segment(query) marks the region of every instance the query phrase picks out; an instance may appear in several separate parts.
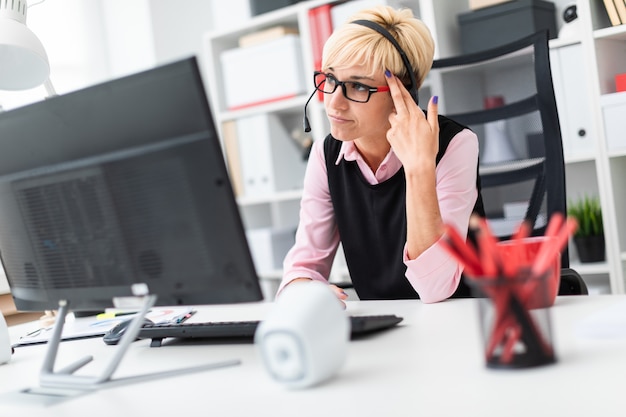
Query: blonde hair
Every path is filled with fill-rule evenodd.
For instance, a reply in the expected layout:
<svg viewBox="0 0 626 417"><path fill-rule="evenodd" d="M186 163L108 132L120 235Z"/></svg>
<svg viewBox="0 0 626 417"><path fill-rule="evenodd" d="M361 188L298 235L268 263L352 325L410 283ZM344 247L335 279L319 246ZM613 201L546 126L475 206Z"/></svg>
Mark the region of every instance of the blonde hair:
<svg viewBox="0 0 626 417"><path fill-rule="evenodd" d="M362 65L369 69L370 74L387 69L398 76L406 85L410 85L410 76L399 53L389 40L371 28L357 24L349 23L355 20L367 20L377 23L387 30L396 40L407 56L415 76L417 89L421 86L432 66L434 51L434 41L428 28L422 21L414 17L413 13L409 8L395 9L389 6L376 6L369 9L364 10L352 16L330 36L324 46L322 60L322 71L326 71L330 68L339 68L357 65Z"/></svg>

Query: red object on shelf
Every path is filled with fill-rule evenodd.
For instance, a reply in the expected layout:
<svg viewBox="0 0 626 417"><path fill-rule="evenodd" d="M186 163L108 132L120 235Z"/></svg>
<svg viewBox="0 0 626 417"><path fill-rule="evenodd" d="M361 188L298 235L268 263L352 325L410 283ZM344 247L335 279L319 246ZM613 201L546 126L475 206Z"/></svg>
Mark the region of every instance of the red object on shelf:
<svg viewBox="0 0 626 417"><path fill-rule="evenodd" d="M490 109L500 107L504 105L504 98L501 96L488 96L484 98L484 109Z"/></svg>
<svg viewBox="0 0 626 417"><path fill-rule="evenodd" d="M314 66L314 70L318 71L321 70L322 56L323 48L326 41L332 33L333 29L331 13L332 4L327 4L311 9L308 13L310 29ZM322 92L318 92L318 98L321 103L324 95Z"/></svg>
<svg viewBox="0 0 626 417"><path fill-rule="evenodd" d="M621 73L623 74L618 74L615 76L616 92L622 92L626 91L626 73Z"/></svg>

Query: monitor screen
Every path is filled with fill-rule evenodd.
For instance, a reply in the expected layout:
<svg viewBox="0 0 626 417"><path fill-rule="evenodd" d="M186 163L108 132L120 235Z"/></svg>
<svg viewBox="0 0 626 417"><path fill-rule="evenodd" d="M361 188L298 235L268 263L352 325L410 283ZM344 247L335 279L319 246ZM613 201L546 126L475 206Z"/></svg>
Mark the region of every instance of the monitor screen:
<svg viewBox="0 0 626 417"><path fill-rule="evenodd" d="M132 296L132 288L143 287L157 296L156 305L191 305L259 301L262 296L203 85L196 59L192 57L0 114L0 255L17 309L24 311L37 311L57 308L59 300L66 300L73 311L94 310L113 306L113 298Z"/></svg>

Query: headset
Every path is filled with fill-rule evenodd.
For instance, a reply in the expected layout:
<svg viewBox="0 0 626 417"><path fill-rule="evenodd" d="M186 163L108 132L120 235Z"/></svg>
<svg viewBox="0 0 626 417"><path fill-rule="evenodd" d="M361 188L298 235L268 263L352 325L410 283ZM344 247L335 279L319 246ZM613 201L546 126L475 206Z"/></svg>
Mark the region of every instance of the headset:
<svg viewBox="0 0 626 417"><path fill-rule="evenodd" d="M393 36L382 26L372 21L366 20L355 20L350 23L361 25L369 28L377 32L386 38L396 49L400 55L406 69L409 75L411 84L408 90L415 103L419 104L417 83L413 69L406 54ZM310 132L311 130L309 121L307 115L307 107L310 101L317 91L317 87L310 96L304 106L304 118L303 123L305 132Z"/></svg>

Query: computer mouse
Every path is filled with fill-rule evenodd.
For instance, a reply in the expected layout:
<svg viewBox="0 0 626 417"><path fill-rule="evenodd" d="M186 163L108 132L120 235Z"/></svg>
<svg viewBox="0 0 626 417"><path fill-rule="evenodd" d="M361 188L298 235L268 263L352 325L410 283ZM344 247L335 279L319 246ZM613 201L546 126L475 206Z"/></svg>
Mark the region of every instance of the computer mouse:
<svg viewBox="0 0 626 417"><path fill-rule="evenodd" d="M103 338L104 343L111 345L116 345L120 340L133 319L124 320L117 324L104 335ZM144 318L144 324L153 324L153 321L147 318Z"/></svg>

